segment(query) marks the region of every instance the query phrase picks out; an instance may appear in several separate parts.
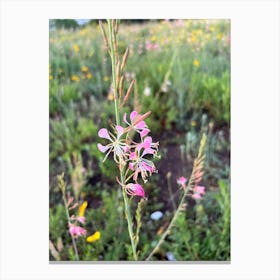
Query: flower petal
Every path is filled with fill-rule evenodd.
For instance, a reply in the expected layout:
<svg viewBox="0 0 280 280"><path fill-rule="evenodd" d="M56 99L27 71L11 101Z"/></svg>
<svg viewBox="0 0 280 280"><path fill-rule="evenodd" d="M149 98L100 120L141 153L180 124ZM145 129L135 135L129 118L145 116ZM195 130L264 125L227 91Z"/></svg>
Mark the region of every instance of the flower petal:
<svg viewBox="0 0 280 280"><path fill-rule="evenodd" d="M105 146L99 143L98 142L97 146L99 150L103 153L104 153L110 148L107 146Z"/></svg>
<svg viewBox="0 0 280 280"><path fill-rule="evenodd" d="M118 125L116 125L117 135L118 140L124 132L124 128L122 126Z"/></svg>
<svg viewBox="0 0 280 280"><path fill-rule="evenodd" d="M138 122L135 126L136 129L143 129L147 126L146 125L145 121L142 121Z"/></svg>
<svg viewBox="0 0 280 280"><path fill-rule="evenodd" d="M142 154L142 156L143 156L147 154L154 154L155 152L156 151L151 148L146 148L146 150L145 148Z"/></svg>
<svg viewBox="0 0 280 280"><path fill-rule="evenodd" d="M140 135L142 138L146 136L150 131L149 129L144 128L140 133Z"/></svg>
<svg viewBox="0 0 280 280"><path fill-rule="evenodd" d="M101 235L102 234L98 231L96 232L92 235L87 237L86 241L90 243L93 242L94 242L100 239Z"/></svg>
<svg viewBox="0 0 280 280"><path fill-rule="evenodd" d="M104 138L112 141L111 136L110 138L109 133L107 129L105 128L103 128L99 130L98 135L100 138Z"/></svg>
<svg viewBox="0 0 280 280"><path fill-rule="evenodd" d="M132 113L131 111L130 118L130 119L132 123L134 119L139 115L137 111L133 111Z"/></svg>

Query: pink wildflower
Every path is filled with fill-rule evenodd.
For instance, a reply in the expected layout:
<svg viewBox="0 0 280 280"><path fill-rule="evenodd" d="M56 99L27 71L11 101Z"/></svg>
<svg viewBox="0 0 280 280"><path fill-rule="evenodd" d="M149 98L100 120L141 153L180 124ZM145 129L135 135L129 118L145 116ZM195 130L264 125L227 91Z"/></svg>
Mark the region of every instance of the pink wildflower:
<svg viewBox="0 0 280 280"><path fill-rule="evenodd" d="M126 185L126 191L129 195L136 196L145 197L145 192L143 188L140 184L135 184L129 183L131 184Z"/></svg>
<svg viewBox="0 0 280 280"><path fill-rule="evenodd" d="M143 157L147 154L154 154L154 150L150 148L149 148L142 150L142 154L139 149L135 151L130 154L130 158L131 162L129 164L129 168L134 171L135 171L133 178L136 183L137 181L139 172L144 182L147 182L146 178L157 171L153 162L152 161L145 158Z"/></svg>
<svg viewBox="0 0 280 280"><path fill-rule="evenodd" d="M105 160L109 154L113 151L114 153L114 160L118 163L119 163L118 158L119 158L123 161L124 161L125 155L128 149L127 144L126 144L124 139L120 139L121 137L124 133L124 128L121 126L117 125L116 124L115 129L117 133L116 138L111 132L110 135L107 129L103 128L99 130L98 135L100 138L104 138L110 140L111 143L110 143L105 146L99 143L98 144L97 146L99 150L103 153L107 152L107 153L103 161L105 161Z"/></svg>
<svg viewBox="0 0 280 280"><path fill-rule="evenodd" d="M77 217L77 219L80 223L84 224L85 222L85 217L79 216L81 217Z"/></svg>
<svg viewBox="0 0 280 280"><path fill-rule="evenodd" d="M192 198L195 199L200 199L203 197L201 196L205 194L205 187L203 186L195 186L193 190L194 194L193 192Z"/></svg>
<svg viewBox="0 0 280 280"><path fill-rule="evenodd" d="M185 185L187 181L187 179L185 177L181 176L177 181L178 184L182 186L186 186Z"/></svg>
<svg viewBox="0 0 280 280"><path fill-rule="evenodd" d="M70 224L69 227L69 231L71 235L71 236L75 237L84 236L86 235L86 230L83 228L79 226L76 226L72 224Z"/></svg>
<svg viewBox="0 0 280 280"><path fill-rule="evenodd" d="M125 113L123 118L124 122L133 128L138 132L141 133L142 131L142 135L144 134L144 136L148 134L147 133L150 131L147 129L147 126L144 120L138 121L143 115L140 114L136 111L132 111L130 115L130 124L127 120L126 113ZM143 131L144 129L144 132Z"/></svg>

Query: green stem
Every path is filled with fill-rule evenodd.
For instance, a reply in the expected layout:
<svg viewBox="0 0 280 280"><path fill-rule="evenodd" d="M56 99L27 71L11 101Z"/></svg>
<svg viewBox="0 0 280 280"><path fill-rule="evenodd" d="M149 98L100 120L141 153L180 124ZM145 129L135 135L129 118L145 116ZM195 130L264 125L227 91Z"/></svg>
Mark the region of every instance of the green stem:
<svg viewBox="0 0 280 280"><path fill-rule="evenodd" d="M117 90L116 71L116 54L114 45L116 44L116 35L114 30L113 21L114 20L108 20L109 36L110 53L112 65L113 90L114 94L115 115L116 119L116 124L119 125L120 123L119 109L118 98ZM127 195L124 187L122 187L122 192L125 208L125 215L127 220L129 236L131 241L131 244L133 255L134 260L137 260L136 246L135 243L133 231L132 221L129 204ZM121 185L125 186L125 182L123 170L124 169L120 168Z"/></svg>
<svg viewBox="0 0 280 280"><path fill-rule="evenodd" d="M157 244L150 254L149 255L145 260L147 261L151 260L150 259L156 252L164 241L166 237L170 232L172 227L173 227L174 223L176 220L180 212L185 199L186 195L188 191L188 188L185 189L187 190L185 190L182 198L172 219L164 233L162 235Z"/></svg>
<svg viewBox="0 0 280 280"><path fill-rule="evenodd" d="M69 225L71 221L70 222L70 217L68 208L67 207L67 203L66 198L64 192L63 195L63 199L65 207L66 214L68 222ZM79 256L77 248L76 242L73 236L71 235L73 245L75 253L76 259L78 262L79 260Z"/></svg>
<svg viewBox="0 0 280 280"><path fill-rule="evenodd" d="M108 20L109 36L109 40L111 55L110 53L112 64L112 72L113 84L114 102L115 108L116 124L119 125L120 123L119 113L118 98L117 90L116 71L116 55L114 46L115 38L115 32L113 26L113 20Z"/></svg>

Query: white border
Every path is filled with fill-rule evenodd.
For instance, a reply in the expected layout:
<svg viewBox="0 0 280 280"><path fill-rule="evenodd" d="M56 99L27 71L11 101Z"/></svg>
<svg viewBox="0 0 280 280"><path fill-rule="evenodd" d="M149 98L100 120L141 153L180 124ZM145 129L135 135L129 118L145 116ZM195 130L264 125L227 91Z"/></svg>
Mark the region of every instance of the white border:
<svg viewBox="0 0 280 280"><path fill-rule="evenodd" d="M158 279L279 279L279 220L279 48L279 1L271 1L122 1L12 1L1 2L1 135L1 173L0 212L1 216L0 263L0 276L1 280L16 279L38 280L43 279ZM191 265L78 265L50 265L48 261L48 59L48 18L103 18L116 16L123 18L230 18L232 29L232 133L232 259L230 265Z"/></svg>

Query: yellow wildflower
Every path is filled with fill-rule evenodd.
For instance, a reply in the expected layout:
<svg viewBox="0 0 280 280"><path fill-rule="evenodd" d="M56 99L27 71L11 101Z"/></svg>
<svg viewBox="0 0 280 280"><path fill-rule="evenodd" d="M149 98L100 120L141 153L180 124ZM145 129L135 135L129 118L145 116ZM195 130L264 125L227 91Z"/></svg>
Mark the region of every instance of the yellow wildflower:
<svg viewBox="0 0 280 280"><path fill-rule="evenodd" d="M194 121L191 121L191 126L196 126L197 122L196 124L196 121L192 120Z"/></svg>
<svg viewBox="0 0 280 280"><path fill-rule="evenodd" d="M88 71L88 67L86 66L82 66L81 69L82 72L87 72Z"/></svg>
<svg viewBox="0 0 280 280"><path fill-rule="evenodd" d="M91 73L87 73L86 77L88 78L86 79L91 79L92 78L92 74Z"/></svg>
<svg viewBox="0 0 280 280"><path fill-rule="evenodd" d="M71 78L72 81L75 81L79 82L80 80L80 78L76 75L72 75Z"/></svg>
<svg viewBox="0 0 280 280"><path fill-rule="evenodd" d="M201 66L200 65L200 63L198 59L196 59L193 61L193 65L197 67Z"/></svg>
<svg viewBox="0 0 280 280"><path fill-rule="evenodd" d="M88 204L87 201L85 201L80 205L79 210L79 217L84 217L85 209L86 209Z"/></svg>
<svg viewBox="0 0 280 280"><path fill-rule="evenodd" d="M110 80L111 79L107 76L104 76L103 81L106 82Z"/></svg>
<svg viewBox="0 0 280 280"><path fill-rule="evenodd" d="M154 34L151 38L151 41L154 42L155 42L157 38Z"/></svg>
<svg viewBox="0 0 280 280"><path fill-rule="evenodd" d="M53 80L53 76L51 75L49 75L49 80Z"/></svg>
<svg viewBox="0 0 280 280"><path fill-rule="evenodd" d="M78 45L76 43L75 45L74 43L73 48L76 53L79 52L80 49Z"/></svg>
<svg viewBox="0 0 280 280"><path fill-rule="evenodd" d="M107 99L110 101L114 100L114 96L112 91L111 90L108 94Z"/></svg>
<svg viewBox="0 0 280 280"><path fill-rule="evenodd" d="M88 237L87 237L86 241L90 243L94 242L100 239L101 235L102 234L98 231L97 230L94 234Z"/></svg>
<svg viewBox="0 0 280 280"><path fill-rule="evenodd" d="M218 40L222 39L223 35L220 33L219 32L216 36L216 37Z"/></svg>

